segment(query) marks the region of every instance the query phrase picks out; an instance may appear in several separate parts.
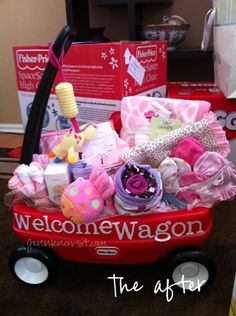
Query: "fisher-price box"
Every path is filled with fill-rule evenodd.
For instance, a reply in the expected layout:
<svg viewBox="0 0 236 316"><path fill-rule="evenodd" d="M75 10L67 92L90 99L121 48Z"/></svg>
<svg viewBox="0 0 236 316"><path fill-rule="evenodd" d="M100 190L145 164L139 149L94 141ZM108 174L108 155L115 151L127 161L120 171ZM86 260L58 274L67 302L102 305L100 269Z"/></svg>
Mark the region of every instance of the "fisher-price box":
<svg viewBox="0 0 236 316"><path fill-rule="evenodd" d="M158 97L166 97L166 73L167 53L166 42L151 41L153 42L118 42L94 44L79 44L73 43L68 52L64 58L63 68L65 80L73 84L77 104L79 112L78 120L80 124L90 121L95 122L100 122L107 121L112 113L120 110L121 99L126 96L131 95L146 95ZM13 47L14 54L18 92L21 114L24 128L26 125L33 99L43 72L48 60L48 47L34 46L26 47ZM58 73L48 103L44 120L43 127L43 132L54 129L62 129L71 127L70 121L64 118L60 111L54 89L60 78Z"/></svg>
<svg viewBox="0 0 236 316"><path fill-rule="evenodd" d="M199 100L203 100L207 101L211 103L211 110L216 114L217 118L220 122L226 133L227 138L230 142L231 152L227 158L232 161L236 164L236 99L229 99L225 98L223 94L214 82L169 82L168 85L168 89L167 96L170 98L182 99Z"/></svg>

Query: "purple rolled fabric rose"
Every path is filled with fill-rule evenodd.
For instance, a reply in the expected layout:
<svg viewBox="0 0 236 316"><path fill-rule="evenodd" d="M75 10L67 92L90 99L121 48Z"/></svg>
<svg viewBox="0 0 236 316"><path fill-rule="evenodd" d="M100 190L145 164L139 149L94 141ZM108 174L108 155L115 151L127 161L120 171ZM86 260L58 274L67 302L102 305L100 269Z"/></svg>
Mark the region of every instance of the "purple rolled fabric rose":
<svg viewBox="0 0 236 316"><path fill-rule="evenodd" d="M129 210L138 211L151 209L151 208L156 206L160 201L163 193L162 186L161 177L159 171L150 167L149 165L125 165L120 167L116 173L114 179L115 187L116 189L115 200L120 206Z"/></svg>
<svg viewBox="0 0 236 316"><path fill-rule="evenodd" d="M148 183L144 176L142 175L136 174L129 177L126 182L126 189L130 192L135 195L139 195L144 193L148 188Z"/></svg>

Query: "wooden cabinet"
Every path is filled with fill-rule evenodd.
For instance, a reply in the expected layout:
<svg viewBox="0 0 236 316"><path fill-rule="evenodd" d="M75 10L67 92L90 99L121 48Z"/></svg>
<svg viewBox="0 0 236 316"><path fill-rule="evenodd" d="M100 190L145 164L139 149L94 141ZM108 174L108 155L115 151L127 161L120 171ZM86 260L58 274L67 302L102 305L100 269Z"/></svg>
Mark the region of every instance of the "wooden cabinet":
<svg viewBox="0 0 236 316"><path fill-rule="evenodd" d="M213 61L213 53L211 49L203 53L199 48L178 48L174 51L168 52L168 59L167 68L168 66L167 77L168 81L189 81L214 80ZM174 0L91 0L92 5L104 6L112 9L110 14L114 14L117 7L123 6L127 7L128 13L128 18L129 40L136 40L136 26L142 24L142 7L153 5L157 7L161 5L171 5ZM89 11L89 0L66 0L66 5L67 21L68 25L73 26L77 29L78 33L76 40L79 41L85 41L89 39L90 35L89 28L90 30Z"/></svg>
<svg viewBox="0 0 236 316"><path fill-rule="evenodd" d="M160 5L164 6L171 5L173 1L174 0L120 0L91 0L92 4L100 6L103 6L116 9L114 8L121 6L126 6L128 11L128 39L131 40L135 40L137 39L136 28L137 26L142 24L142 7L145 6L156 6Z"/></svg>
<svg viewBox="0 0 236 316"><path fill-rule="evenodd" d="M67 24L70 26L75 28L77 32L77 35L75 39L77 41L85 41L89 39L90 33L89 28L90 30L89 11L89 4L88 0L65 0L66 8Z"/></svg>
<svg viewBox="0 0 236 316"><path fill-rule="evenodd" d="M142 6L155 6L162 5L166 6L172 4L173 0L91 0L92 5L102 6L113 9L111 14L115 14L115 9L118 7L123 6L127 7L128 13L128 40L137 40L136 31L136 27L142 24ZM76 28L78 32L77 40L84 40L88 39L89 35L89 29L90 25L89 20L89 0L66 0L67 24Z"/></svg>

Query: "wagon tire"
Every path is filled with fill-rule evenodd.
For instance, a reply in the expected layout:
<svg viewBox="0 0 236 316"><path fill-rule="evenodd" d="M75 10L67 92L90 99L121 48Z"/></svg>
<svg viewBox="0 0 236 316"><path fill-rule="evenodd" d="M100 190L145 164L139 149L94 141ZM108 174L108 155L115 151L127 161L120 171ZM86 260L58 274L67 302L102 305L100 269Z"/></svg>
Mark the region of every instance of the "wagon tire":
<svg viewBox="0 0 236 316"><path fill-rule="evenodd" d="M177 288L184 290L191 291L198 290L199 292L206 288L212 281L215 276L215 265L211 257L204 251L200 249L196 248L192 248L174 252L167 258L166 265L166 272L171 284L176 284ZM182 279L184 279L185 283L181 282ZM193 283L191 286L191 281Z"/></svg>
<svg viewBox="0 0 236 316"><path fill-rule="evenodd" d="M33 247L29 249L27 246L20 246L15 249L11 254L9 260L9 267L10 271L16 279L25 284L33 287L37 287L46 285L52 282L55 278L57 274L59 265L59 261L57 257L50 249L44 248Z"/></svg>

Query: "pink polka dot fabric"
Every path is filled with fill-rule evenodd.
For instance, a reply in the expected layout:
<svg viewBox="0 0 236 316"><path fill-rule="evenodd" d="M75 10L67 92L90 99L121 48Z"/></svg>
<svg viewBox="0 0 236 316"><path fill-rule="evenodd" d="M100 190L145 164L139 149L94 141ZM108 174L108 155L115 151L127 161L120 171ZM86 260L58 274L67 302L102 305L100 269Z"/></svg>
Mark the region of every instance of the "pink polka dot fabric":
<svg viewBox="0 0 236 316"><path fill-rule="evenodd" d="M74 222L77 223L88 223L96 221L104 207L105 201L113 195L115 191L114 181L110 178L103 168L99 167L94 167L88 180L83 179L79 178L75 181L69 185L63 193L61 201L62 209L63 214Z"/></svg>
<svg viewBox="0 0 236 316"><path fill-rule="evenodd" d="M99 193L96 189L94 185L88 180L82 180L78 179L69 185L64 192L64 194L67 198L67 199L71 201L74 207L81 217L85 223L91 222L97 219L104 206L104 201Z"/></svg>

